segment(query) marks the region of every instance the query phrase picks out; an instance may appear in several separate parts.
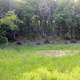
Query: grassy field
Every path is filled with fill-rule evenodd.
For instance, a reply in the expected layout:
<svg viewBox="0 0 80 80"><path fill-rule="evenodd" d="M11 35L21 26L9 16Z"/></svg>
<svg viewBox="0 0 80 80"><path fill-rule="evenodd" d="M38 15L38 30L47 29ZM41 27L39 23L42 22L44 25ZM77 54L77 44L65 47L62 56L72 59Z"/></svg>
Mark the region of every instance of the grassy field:
<svg viewBox="0 0 80 80"><path fill-rule="evenodd" d="M0 80L80 80L80 44L66 44L68 45L62 44L49 44L45 45L30 45L14 46L9 46L4 48L0 48ZM70 55L58 57L52 56L48 56L44 55L46 56L40 54L39 56L37 53L38 52L42 51L46 51L49 50L60 50L66 52L64 51L69 50L68 54L72 54L75 53L75 55Z"/></svg>

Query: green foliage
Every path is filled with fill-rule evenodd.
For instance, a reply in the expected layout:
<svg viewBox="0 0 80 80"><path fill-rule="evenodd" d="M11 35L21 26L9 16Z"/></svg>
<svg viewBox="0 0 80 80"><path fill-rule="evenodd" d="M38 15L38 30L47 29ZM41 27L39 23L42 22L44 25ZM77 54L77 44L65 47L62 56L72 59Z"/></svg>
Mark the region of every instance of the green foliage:
<svg viewBox="0 0 80 80"><path fill-rule="evenodd" d="M21 10L22 16L29 16L30 17L34 15L36 10L37 12L38 10L38 1L40 0L35 1L37 0L24 0L19 3L17 3L18 7L18 10Z"/></svg>
<svg viewBox="0 0 80 80"><path fill-rule="evenodd" d="M12 31L14 30L17 31L19 28L18 28L18 23L22 23L22 21L18 19L17 15L15 14L15 11L9 11L7 13L5 13L5 15L4 15L5 16L0 19L0 39L1 39L0 41L1 41L0 43L3 43L3 42L9 41L7 40L6 35L8 30L12 30ZM14 36L15 36L15 33ZM2 42L2 41L4 41ZM13 37L13 36L12 36ZM4 38L5 38L5 39ZM4 40L3 40L4 39Z"/></svg>
<svg viewBox="0 0 80 80"><path fill-rule="evenodd" d="M5 37L0 36L0 45L4 45L3 44L7 45L8 43L8 39Z"/></svg>
<svg viewBox="0 0 80 80"><path fill-rule="evenodd" d="M10 3L10 8L6 9L6 7L5 6L8 6L8 2L6 5L5 3L5 1L1 1L0 4L1 2L5 4L5 5L3 8L3 9L7 11L0 12L2 13L1 15L2 19L1 17L0 22L1 26L3 24L8 25L10 29L20 28L18 29L24 34L35 34L33 33L37 34L42 37L44 36L48 36L48 35L52 36L52 35L54 36L61 37L61 39L65 39L67 37L71 39L80 39L80 26L79 28L80 24L80 1L78 0L74 1L76 0L55 0L57 1L53 0L43 0L45 1L41 0L19 0L21 1L15 0L11 0ZM10 9L14 9L15 7L15 11L9 11ZM23 22L18 19L18 17L19 17L22 21L23 19ZM23 23L23 24L18 24L18 22ZM2 14L6 12L9 12L5 14ZM67 6L64 5L68 4L67 5ZM18 16L17 18L17 14ZM17 26L19 25L19 27Z"/></svg>
<svg viewBox="0 0 80 80"><path fill-rule="evenodd" d="M16 23L18 19L14 11L8 11L3 18L0 19L0 25L8 25L10 29L14 30L14 29L18 28L17 27Z"/></svg>

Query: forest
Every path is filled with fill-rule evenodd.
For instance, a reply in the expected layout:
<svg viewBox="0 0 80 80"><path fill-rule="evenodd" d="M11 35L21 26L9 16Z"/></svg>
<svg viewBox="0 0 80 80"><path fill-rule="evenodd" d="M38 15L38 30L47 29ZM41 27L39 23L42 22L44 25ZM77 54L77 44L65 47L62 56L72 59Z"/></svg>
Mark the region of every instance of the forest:
<svg viewBox="0 0 80 80"><path fill-rule="evenodd" d="M15 41L19 42L19 43L25 39L28 40L40 40L45 42L43 43L50 43L50 42L54 43L54 41L67 40L68 40L72 43L76 43L77 40L80 40L80 1L78 0L0 0L0 42L1 44L4 43L11 41Z"/></svg>

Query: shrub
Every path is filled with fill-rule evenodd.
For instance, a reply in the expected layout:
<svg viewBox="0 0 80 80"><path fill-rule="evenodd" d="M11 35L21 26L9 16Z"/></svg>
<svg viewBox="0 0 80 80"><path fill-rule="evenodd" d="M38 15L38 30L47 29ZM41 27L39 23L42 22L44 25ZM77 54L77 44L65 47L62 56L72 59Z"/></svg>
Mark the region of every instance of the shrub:
<svg viewBox="0 0 80 80"><path fill-rule="evenodd" d="M5 37L0 37L0 45L3 44L7 45L8 43L8 39Z"/></svg>

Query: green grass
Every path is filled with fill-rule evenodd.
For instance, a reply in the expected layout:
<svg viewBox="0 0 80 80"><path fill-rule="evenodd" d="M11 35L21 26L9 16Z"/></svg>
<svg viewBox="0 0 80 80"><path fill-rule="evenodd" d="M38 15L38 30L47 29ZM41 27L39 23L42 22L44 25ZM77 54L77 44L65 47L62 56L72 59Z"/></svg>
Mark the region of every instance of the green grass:
<svg viewBox="0 0 80 80"><path fill-rule="evenodd" d="M75 50L80 51L80 45L78 44L66 44L68 45L62 44L56 44L58 45L52 44L48 44L46 45L31 45L15 46L10 46L3 48L0 49L0 80L80 80L80 54L78 54L71 56L55 57L51 57L39 55L36 54L37 51L46 50L64 50L62 51L66 50L75 51Z"/></svg>

